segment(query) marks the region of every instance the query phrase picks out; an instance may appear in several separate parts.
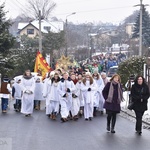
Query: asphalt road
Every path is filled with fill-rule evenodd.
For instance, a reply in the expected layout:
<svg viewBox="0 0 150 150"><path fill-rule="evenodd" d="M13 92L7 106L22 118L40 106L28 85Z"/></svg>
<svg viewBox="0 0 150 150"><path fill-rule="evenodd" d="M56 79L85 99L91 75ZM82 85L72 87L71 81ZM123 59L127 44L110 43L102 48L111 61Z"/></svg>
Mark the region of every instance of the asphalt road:
<svg viewBox="0 0 150 150"><path fill-rule="evenodd" d="M0 113L0 138L12 138L12 150L150 150L150 131L143 129L143 133L142 136L137 135L134 130L134 123L119 116L118 116L117 120L116 129L116 133L114 134L108 133L106 130L106 115L100 116L95 117L92 121L85 121L83 117L77 121L70 121L62 124L59 117L56 121L51 121L45 114L44 108L40 111L35 111L31 117L24 117L24 114L16 113L11 106L11 107L7 114Z"/></svg>

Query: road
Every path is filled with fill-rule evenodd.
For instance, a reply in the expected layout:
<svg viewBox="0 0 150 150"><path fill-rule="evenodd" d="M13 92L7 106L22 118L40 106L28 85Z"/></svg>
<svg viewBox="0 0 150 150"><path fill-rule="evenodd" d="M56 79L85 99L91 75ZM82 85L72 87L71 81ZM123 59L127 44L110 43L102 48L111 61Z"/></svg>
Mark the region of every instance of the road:
<svg viewBox="0 0 150 150"><path fill-rule="evenodd" d="M92 121L85 121L83 117L77 121L70 121L65 123L61 123L60 118L55 121L51 121L45 114L44 108L40 111L35 111L31 117L24 117L24 115L17 113L13 110L12 105L7 114L0 114L0 138L12 138L12 150L142 150L140 149L146 150L150 150L150 131L143 129L143 133L142 136L138 136L134 131L134 123L119 116L118 115L116 127L116 132L117 133L113 134L106 132L106 115L100 116L95 117Z"/></svg>

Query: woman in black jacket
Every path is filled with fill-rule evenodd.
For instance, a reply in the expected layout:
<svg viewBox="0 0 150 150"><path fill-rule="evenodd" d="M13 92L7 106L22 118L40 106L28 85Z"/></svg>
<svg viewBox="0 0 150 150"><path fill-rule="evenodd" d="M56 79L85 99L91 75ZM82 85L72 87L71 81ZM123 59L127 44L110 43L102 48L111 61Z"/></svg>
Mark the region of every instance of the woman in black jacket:
<svg viewBox="0 0 150 150"><path fill-rule="evenodd" d="M144 113L147 109L147 105L149 96L149 88L145 81L144 77L142 76L137 76L135 80L135 82L131 89L131 94L132 100L134 103L133 110L135 111L136 119L136 124L135 128L136 132L140 135L142 134L142 118Z"/></svg>

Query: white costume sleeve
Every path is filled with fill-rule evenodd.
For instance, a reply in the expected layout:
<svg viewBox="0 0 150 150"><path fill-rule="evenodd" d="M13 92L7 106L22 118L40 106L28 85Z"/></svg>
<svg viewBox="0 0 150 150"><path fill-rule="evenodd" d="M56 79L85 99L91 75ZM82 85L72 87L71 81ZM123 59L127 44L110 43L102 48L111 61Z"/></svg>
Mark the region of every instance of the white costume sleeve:
<svg viewBox="0 0 150 150"><path fill-rule="evenodd" d="M8 82L7 87L8 91L11 92L12 92L12 89L9 83Z"/></svg>
<svg viewBox="0 0 150 150"><path fill-rule="evenodd" d="M43 86L43 90L42 94L43 92L43 97L47 97L48 93L50 93L51 87L51 81L52 80L48 79L46 80L45 81Z"/></svg>
<svg viewBox="0 0 150 150"><path fill-rule="evenodd" d="M81 84L81 91L87 91L89 87L85 86L82 82Z"/></svg>
<svg viewBox="0 0 150 150"><path fill-rule="evenodd" d="M92 91L96 91L98 87L97 86L96 82L94 80L92 85L90 85L90 87Z"/></svg>
<svg viewBox="0 0 150 150"><path fill-rule="evenodd" d="M74 85L73 81L69 81L71 82L71 86L70 91L72 92L76 90L75 83Z"/></svg>

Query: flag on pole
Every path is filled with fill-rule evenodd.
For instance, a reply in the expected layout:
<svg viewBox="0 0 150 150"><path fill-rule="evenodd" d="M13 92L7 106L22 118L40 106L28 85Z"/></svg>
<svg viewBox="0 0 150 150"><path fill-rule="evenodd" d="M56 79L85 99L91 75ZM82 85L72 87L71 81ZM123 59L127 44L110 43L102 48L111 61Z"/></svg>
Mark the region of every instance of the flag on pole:
<svg viewBox="0 0 150 150"><path fill-rule="evenodd" d="M51 71L51 69L47 62L46 61L43 57L41 53L39 52L37 52L36 60L35 63L34 72L40 72L43 78L45 76L47 72Z"/></svg>

